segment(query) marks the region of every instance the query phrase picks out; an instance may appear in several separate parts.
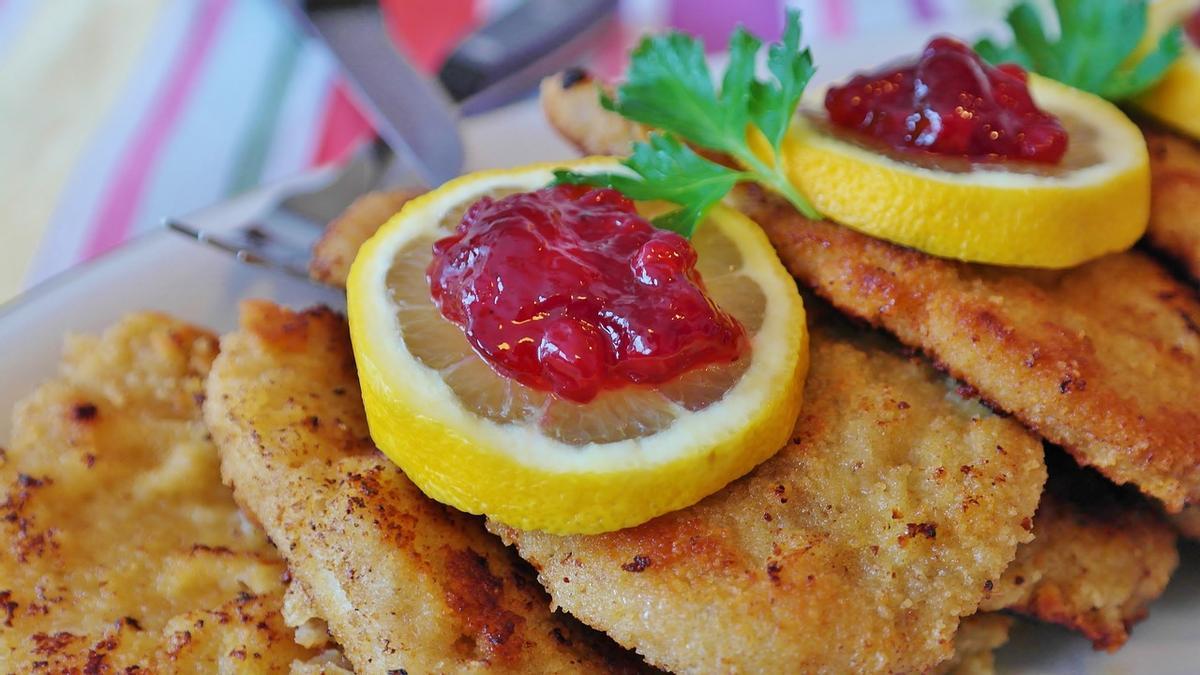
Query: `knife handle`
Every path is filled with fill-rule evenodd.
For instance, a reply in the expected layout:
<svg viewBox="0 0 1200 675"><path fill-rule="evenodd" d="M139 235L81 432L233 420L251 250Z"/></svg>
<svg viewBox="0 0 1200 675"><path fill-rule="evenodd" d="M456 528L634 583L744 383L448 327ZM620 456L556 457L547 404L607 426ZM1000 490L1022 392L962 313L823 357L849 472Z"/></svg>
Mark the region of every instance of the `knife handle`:
<svg viewBox="0 0 1200 675"><path fill-rule="evenodd" d="M542 76L566 68L579 54L580 48L615 10L618 0L525 0L515 8L469 35L459 44L440 69L438 79L455 102L462 102L483 91L489 90L488 99L495 99L520 93L533 88ZM470 108L480 107L473 100Z"/></svg>

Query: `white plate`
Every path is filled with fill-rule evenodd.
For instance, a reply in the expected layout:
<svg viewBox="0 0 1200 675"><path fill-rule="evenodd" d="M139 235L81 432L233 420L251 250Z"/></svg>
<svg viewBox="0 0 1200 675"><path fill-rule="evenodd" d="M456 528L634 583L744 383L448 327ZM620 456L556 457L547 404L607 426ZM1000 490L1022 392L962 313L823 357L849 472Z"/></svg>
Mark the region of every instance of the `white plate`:
<svg viewBox="0 0 1200 675"><path fill-rule="evenodd" d="M222 332L235 326L238 300L263 296L298 308L320 302L340 307L343 300L334 291L281 274L241 265L221 253L164 231L144 236L103 257L49 281L0 310L0 412L6 410L55 370L64 333L98 331L131 311L153 308ZM1088 641L1061 628L1020 623L1010 643L999 652L1000 672L1073 674L1080 673L1200 673L1200 548L1188 544L1181 567L1163 598L1152 606L1150 618L1136 626L1131 641L1115 656L1093 652ZM470 169L569 158L572 150L549 132L534 103L527 103L470 120L464 129ZM852 43L814 45L821 80L913 50L925 40L923 35L908 33ZM270 189L190 216L188 220L210 230L240 222L274 192ZM940 33L972 34L979 26L939 26ZM0 413L0 440L9 438L12 420Z"/></svg>

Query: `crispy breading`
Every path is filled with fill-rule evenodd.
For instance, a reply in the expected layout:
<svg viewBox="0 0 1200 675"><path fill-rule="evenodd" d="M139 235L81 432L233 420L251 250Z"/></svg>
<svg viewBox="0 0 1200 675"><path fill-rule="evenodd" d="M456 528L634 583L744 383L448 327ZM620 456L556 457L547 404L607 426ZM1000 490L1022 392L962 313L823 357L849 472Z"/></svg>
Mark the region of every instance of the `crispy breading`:
<svg viewBox="0 0 1200 675"><path fill-rule="evenodd" d="M557 536L488 524L539 570L539 577L559 606L644 655L650 663L677 672L924 672L951 657L959 618L974 613L990 579L999 578L1020 543L1031 540L1031 523L1045 476L1041 443L1018 425L956 395L932 368L881 347L885 340L855 332L834 336L815 311L806 399L792 442L753 472L693 506L630 529L593 536Z"/></svg>
<svg viewBox="0 0 1200 675"><path fill-rule="evenodd" d="M1091 469L1081 469L1059 451L1048 453L1049 479L1034 524L1034 541L1019 548L1017 557L993 587L990 597L980 605L983 610L1011 609L1019 613L1077 630L1093 641L1096 648L1114 651L1127 641L1129 628L1146 616L1148 604L1161 595L1179 561L1175 533L1158 510L1130 487L1117 488Z"/></svg>
<svg viewBox="0 0 1200 675"><path fill-rule="evenodd" d="M392 191L381 191L368 193L358 198L337 218L328 225L323 235L314 246L309 265L309 276L316 281L338 287L344 287L352 263L360 246L389 218L400 210L404 204L421 193L420 189L401 189Z"/></svg>
<svg viewBox="0 0 1200 675"><path fill-rule="evenodd" d="M1200 149L1195 142L1155 127L1142 125L1150 153L1152 182L1152 208L1147 237L1152 245L1177 260L1196 279L1200 280Z"/></svg>
<svg viewBox="0 0 1200 675"><path fill-rule="evenodd" d="M1013 622L1011 618L997 613L982 613L963 618L955 639L955 652L953 657L936 668L933 672L954 675L993 675L995 671L994 650L1005 644L1009 638L1009 633Z"/></svg>
<svg viewBox="0 0 1200 675"><path fill-rule="evenodd" d="M921 349L955 376L975 386L981 396L1069 451L1081 464L1092 465L1116 483L1132 483L1174 512L1200 497L1200 409L1193 403L1200 399L1200 299L1144 253L1132 252L1112 255L1066 271L1015 270L950 262L871 238L832 223L807 220L777 198L749 186L734 193L737 206L762 225L791 272L845 312L890 330L905 343Z"/></svg>
<svg viewBox="0 0 1200 675"><path fill-rule="evenodd" d="M285 567L262 532L241 515L228 488L221 484L216 451L200 418L204 381L217 350L216 336L161 315L140 313L126 318L101 335L69 338L60 373L16 406L11 450L0 453L0 526L6 543L0 550L0 672L120 672L137 666L144 672L286 672L292 661L317 654L296 644L280 615Z"/></svg>
<svg viewBox="0 0 1200 675"><path fill-rule="evenodd" d="M551 125L560 130L562 136L586 154L609 155L627 155L631 141L644 138L646 134L642 126L617 115L595 115L593 110L597 108L597 84L585 70L573 70L544 79L539 92L544 112Z"/></svg>
<svg viewBox="0 0 1200 675"><path fill-rule="evenodd" d="M345 320L326 308L295 313L260 300L242 304L240 330L222 338L222 351L209 380L205 416L221 451L223 474L239 501L262 522L322 619L360 674L404 670L411 672L606 672L636 670L641 665L609 641L549 607L549 600L530 573L500 542L486 532L480 519L456 512L425 497L370 441Z"/></svg>
<svg viewBox="0 0 1200 675"><path fill-rule="evenodd" d="M985 399L1069 451L1081 464L1094 466L1115 483L1133 483L1174 512L1189 502L1200 502L1200 388L1200 302L1196 290L1176 280L1153 260L1138 251L1112 255L1066 271L1031 270L966 264L938 258L875 239L836 224L804 218L786 202L752 185L735 190L729 201L762 225L790 272L845 313L889 330L907 345L920 349L954 376L973 385ZM547 112L561 132L578 143L586 142L588 130L614 115L599 107L593 87L575 87L547 97L562 81L554 77L543 85L545 107L570 99L572 117Z"/></svg>

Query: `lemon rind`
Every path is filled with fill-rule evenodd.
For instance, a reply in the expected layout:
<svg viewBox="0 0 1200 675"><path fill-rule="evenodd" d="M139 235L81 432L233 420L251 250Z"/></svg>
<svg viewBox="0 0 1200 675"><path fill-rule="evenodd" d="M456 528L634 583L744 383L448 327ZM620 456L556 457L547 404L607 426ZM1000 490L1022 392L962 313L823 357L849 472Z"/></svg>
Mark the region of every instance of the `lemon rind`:
<svg viewBox="0 0 1200 675"><path fill-rule="evenodd" d="M349 314L350 324L371 432L383 451L432 497L473 513L485 513L513 526L563 532L603 531L633 525L655 515L691 504L762 462L786 442L801 403L803 379L807 368L807 336L803 305L790 278L759 228L739 213L723 207L715 207L709 222L721 227L736 244L754 238L753 245L738 244L743 257L742 271L761 285L768 304L755 343L770 340L787 348L755 349L752 365L722 400L701 411L692 412L650 437L576 447L544 436L528 425L501 424L470 412L437 373L401 348L400 325L386 291L386 275L397 250L417 237L430 232L448 209L487 190L503 187L534 189L549 182L558 163L474 175L453 181L435 193L413 200L363 247L352 268L348 283L349 297L362 299L370 305ZM610 170L620 165L605 157L570 163L575 170ZM673 490L660 490L662 471L675 471L688 483ZM511 494L512 489L542 493L538 499L491 499L480 496ZM610 502L635 499L636 509L611 508ZM428 228L406 227L404 223L428 223ZM471 487L489 483L487 491Z"/></svg>
<svg viewBox="0 0 1200 675"><path fill-rule="evenodd" d="M899 161L815 130L802 121L795 125L784 144L791 179L825 216L861 232L943 257L1002 265L1063 268L1130 247L1145 231L1149 218L1149 158L1141 131L1117 107L1090 94L1032 75L1029 87L1039 105L1051 111L1066 108L1101 134L1095 141L1103 162L1058 176L990 170L985 167L962 173L940 171ZM877 194L903 197L901 205L872 197Z"/></svg>
<svg viewBox="0 0 1200 675"><path fill-rule="evenodd" d="M1200 50L1188 43L1184 54L1168 71L1164 78L1153 88L1133 101L1133 105L1139 110L1158 121L1196 140L1200 140Z"/></svg>

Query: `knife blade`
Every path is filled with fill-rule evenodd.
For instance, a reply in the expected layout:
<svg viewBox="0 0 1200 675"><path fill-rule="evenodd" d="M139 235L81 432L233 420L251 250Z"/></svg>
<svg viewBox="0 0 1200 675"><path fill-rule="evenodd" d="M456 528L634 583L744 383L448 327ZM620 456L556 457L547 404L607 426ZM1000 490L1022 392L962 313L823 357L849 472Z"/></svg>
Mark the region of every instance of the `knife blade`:
<svg viewBox="0 0 1200 675"><path fill-rule="evenodd" d="M444 90L420 74L398 50L388 35L378 3L367 0L308 0L299 4L301 21L322 40L342 66L358 96L358 102L368 108L380 135L402 163L411 167L425 186L437 186L461 173L465 153L458 127L459 116L457 107Z"/></svg>

